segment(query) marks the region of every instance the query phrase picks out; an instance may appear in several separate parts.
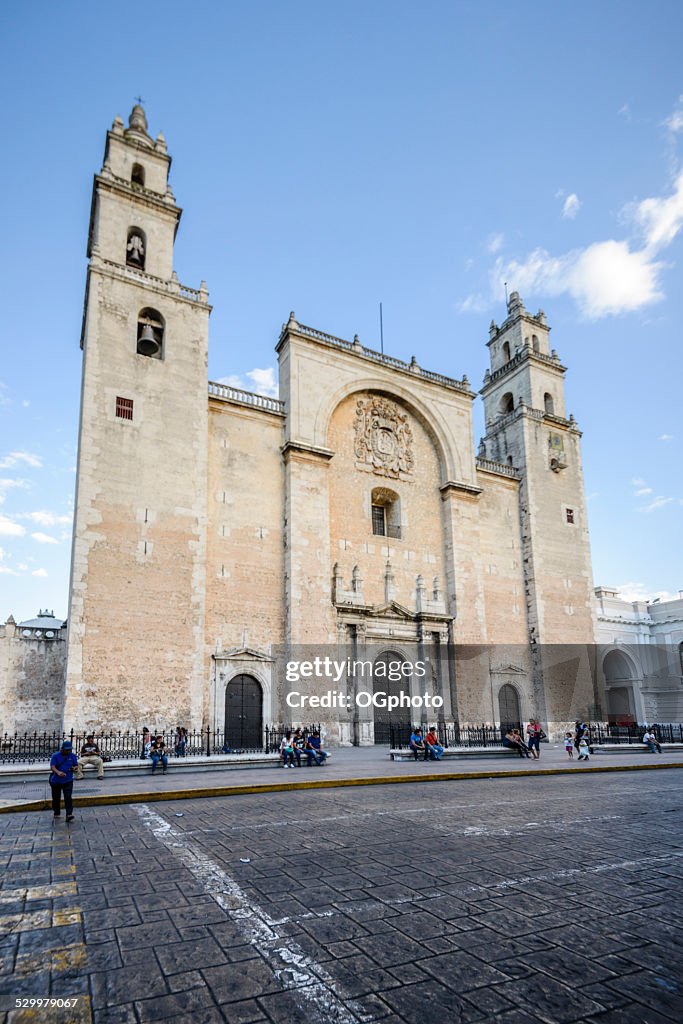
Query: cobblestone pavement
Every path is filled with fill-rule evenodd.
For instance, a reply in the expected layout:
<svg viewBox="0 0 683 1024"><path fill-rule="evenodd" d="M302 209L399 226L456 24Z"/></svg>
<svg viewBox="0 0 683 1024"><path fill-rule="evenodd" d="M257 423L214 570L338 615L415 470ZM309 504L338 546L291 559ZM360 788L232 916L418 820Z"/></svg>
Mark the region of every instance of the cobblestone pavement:
<svg viewBox="0 0 683 1024"><path fill-rule="evenodd" d="M16 813L0 818L0 1020L115 1024L155 1021L300 1024L503 1022L561 1024L662 1024L683 1018L683 938L678 919L683 868L683 819L680 796L683 769L658 772L547 777L533 782L516 777L396 786L269 794L81 809L70 826L46 813ZM13 1009L17 998L76 999L72 1008Z"/></svg>

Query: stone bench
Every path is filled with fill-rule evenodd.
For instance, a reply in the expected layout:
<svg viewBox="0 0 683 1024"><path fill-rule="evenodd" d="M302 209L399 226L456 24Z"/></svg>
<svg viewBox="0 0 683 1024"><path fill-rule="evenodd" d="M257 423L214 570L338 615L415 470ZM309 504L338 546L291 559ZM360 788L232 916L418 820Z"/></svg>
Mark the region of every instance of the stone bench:
<svg viewBox="0 0 683 1024"><path fill-rule="evenodd" d="M512 755L519 758L518 751L502 746L460 747L445 748L440 760L464 758L469 757L493 757ZM404 749L391 749L389 753L392 761L415 761L415 755L409 748ZM432 759L428 759L428 763L435 763ZM421 754L419 761L424 760Z"/></svg>
<svg viewBox="0 0 683 1024"><path fill-rule="evenodd" d="M281 763L280 755L275 752L271 753L223 754L207 756L195 755L180 757L169 755L168 762L168 774L180 771L206 772L275 766ZM34 781L42 779L46 781L49 775L49 761L42 760L31 763L20 762L0 764L0 784L19 780ZM117 759L104 764L105 777L121 777L151 774L151 758ZM84 783L89 776L96 776L96 768L92 765L83 765ZM162 772L159 764L156 771Z"/></svg>
<svg viewBox="0 0 683 1024"><path fill-rule="evenodd" d="M591 750L593 754L618 754L640 752L649 754L650 750L648 746L639 742L633 743L611 743L591 744ZM661 743L662 752L670 752L683 751L683 743Z"/></svg>

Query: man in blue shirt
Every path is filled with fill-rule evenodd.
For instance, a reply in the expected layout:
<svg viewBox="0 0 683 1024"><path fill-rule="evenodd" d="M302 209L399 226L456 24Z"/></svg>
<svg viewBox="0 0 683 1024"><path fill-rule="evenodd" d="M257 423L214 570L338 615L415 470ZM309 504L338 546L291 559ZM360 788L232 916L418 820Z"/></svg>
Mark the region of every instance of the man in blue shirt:
<svg viewBox="0 0 683 1024"><path fill-rule="evenodd" d="M419 753L422 752L425 762L428 758L428 752L422 736L422 732L420 728L416 728L411 734L410 739L410 749L413 751L416 762L419 757Z"/></svg>
<svg viewBox="0 0 683 1024"><path fill-rule="evenodd" d="M66 823L74 821L72 796L74 773L78 765L78 760L73 751L71 742L65 740L62 744L60 750L54 753L50 761L51 773L49 779L52 795L52 805L54 818L60 818L61 797L63 792L66 814Z"/></svg>
<svg viewBox="0 0 683 1024"><path fill-rule="evenodd" d="M328 755L322 748L322 742L318 731L315 731L307 737L306 746L306 751L308 759L308 766L311 766L314 760L318 766L323 765Z"/></svg>

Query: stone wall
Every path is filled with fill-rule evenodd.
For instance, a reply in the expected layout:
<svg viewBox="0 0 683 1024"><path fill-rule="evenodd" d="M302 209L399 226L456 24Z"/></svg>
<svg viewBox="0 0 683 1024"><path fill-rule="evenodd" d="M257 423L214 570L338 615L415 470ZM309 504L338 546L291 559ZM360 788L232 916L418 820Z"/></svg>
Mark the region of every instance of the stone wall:
<svg viewBox="0 0 683 1024"><path fill-rule="evenodd" d="M29 732L57 731L61 728L66 664L66 629L59 630L53 640L25 638L13 621L0 626L0 735Z"/></svg>

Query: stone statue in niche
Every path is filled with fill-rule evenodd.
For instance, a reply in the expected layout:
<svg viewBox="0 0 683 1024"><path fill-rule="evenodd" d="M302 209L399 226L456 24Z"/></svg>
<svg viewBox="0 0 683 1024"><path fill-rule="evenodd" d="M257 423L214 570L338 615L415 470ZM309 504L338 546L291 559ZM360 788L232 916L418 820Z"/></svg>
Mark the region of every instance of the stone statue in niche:
<svg viewBox="0 0 683 1024"><path fill-rule="evenodd" d="M411 473L414 465L413 444L413 432L407 416L396 404L378 395L358 400L356 408L355 429L355 455L360 462L370 466L376 474L394 478Z"/></svg>

